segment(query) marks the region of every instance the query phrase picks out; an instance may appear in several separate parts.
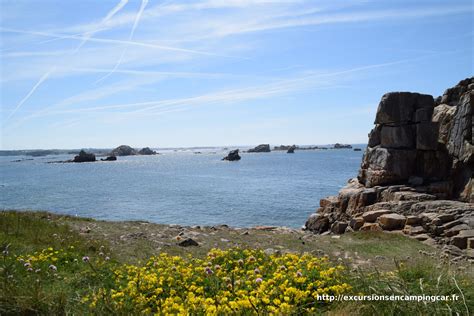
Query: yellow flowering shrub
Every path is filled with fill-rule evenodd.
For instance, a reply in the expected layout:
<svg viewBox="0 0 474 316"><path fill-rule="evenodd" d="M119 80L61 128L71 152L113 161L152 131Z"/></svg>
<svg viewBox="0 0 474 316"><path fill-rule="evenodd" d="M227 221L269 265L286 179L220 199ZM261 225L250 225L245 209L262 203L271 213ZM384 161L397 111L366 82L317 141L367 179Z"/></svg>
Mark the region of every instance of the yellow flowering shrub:
<svg viewBox="0 0 474 316"><path fill-rule="evenodd" d="M350 291L350 286L342 281L341 275L342 267L331 265L327 258L320 258L305 254L266 255L262 250L245 250L239 249L221 250L215 249L210 251L205 259L185 258L163 254L151 258L144 266L126 265L119 266L114 270L115 279L109 286L103 287L84 299L95 312L107 311L121 314L138 313L179 314L183 315L194 314L276 314L309 313L326 303L315 299L318 294L338 295Z"/></svg>

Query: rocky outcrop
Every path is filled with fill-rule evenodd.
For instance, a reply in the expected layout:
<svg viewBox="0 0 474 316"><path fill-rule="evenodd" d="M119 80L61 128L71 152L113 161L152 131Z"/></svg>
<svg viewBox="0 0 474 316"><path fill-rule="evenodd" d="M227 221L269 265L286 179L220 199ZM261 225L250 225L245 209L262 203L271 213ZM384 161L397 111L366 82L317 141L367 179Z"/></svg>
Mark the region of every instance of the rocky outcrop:
<svg viewBox="0 0 474 316"><path fill-rule="evenodd" d="M81 150L77 156L76 155L72 161L73 162L79 163L86 162L95 162L96 160L96 156L92 153L88 153L83 150Z"/></svg>
<svg viewBox="0 0 474 316"><path fill-rule="evenodd" d="M144 147L146 148L143 148L139 151L138 152L139 155L156 155L157 153L157 152L153 150L148 147Z"/></svg>
<svg viewBox="0 0 474 316"><path fill-rule="evenodd" d="M271 152L269 144L261 144L253 148L248 150L247 152L252 153L258 153L267 152Z"/></svg>
<svg viewBox="0 0 474 316"><path fill-rule="evenodd" d="M360 230L396 230L428 243L448 244L451 251L453 246L463 249L469 246L470 230L474 229L474 197L472 192L474 159L472 119L474 112L474 78L468 78L446 91L442 96L435 99L429 95L406 92L394 92L385 94L379 104L375 121L375 126L369 134L369 141L363 157L358 177L350 180L337 196L322 199L318 211L307 220L306 229L319 233L328 231L340 233L344 223L349 224L345 231Z"/></svg>
<svg viewBox="0 0 474 316"><path fill-rule="evenodd" d="M137 151L133 148L127 145L121 145L114 149L113 149L109 155L110 156L124 156L137 155Z"/></svg>
<svg viewBox="0 0 474 316"><path fill-rule="evenodd" d="M288 147L287 153L293 154L295 152L296 146L292 145L294 146L291 146L289 149Z"/></svg>
<svg viewBox="0 0 474 316"><path fill-rule="evenodd" d="M237 161L241 159L241 158L239 154L239 149L235 149L235 150L230 151L228 155L221 160L233 161Z"/></svg>

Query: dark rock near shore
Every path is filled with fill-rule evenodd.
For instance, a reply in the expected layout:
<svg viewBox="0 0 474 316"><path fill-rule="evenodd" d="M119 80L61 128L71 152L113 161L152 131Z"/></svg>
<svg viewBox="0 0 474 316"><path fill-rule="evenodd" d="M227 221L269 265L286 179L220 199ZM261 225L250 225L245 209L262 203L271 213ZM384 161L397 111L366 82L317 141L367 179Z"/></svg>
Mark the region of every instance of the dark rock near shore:
<svg viewBox="0 0 474 316"><path fill-rule="evenodd" d="M228 155L221 160L233 161L237 161L241 159L241 158L239 154L239 149L235 149L235 150L230 151Z"/></svg>
<svg viewBox="0 0 474 316"><path fill-rule="evenodd" d="M448 90L435 101L432 96L417 93L403 92L386 93L382 98L377 111L374 129L370 132L368 144L363 157L358 178L350 180L347 186L340 190L338 196L322 199L316 213L309 217L305 225L306 229L318 233L341 233L343 224L348 222L352 230L401 230L408 235L421 240L430 240L459 250L457 255L464 255L462 250L469 247L474 227L474 205L473 182L474 155L473 138L474 78L467 78Z"/></svg>
<svg viewBox="0 0 474 316"><path fill-rule="evenodd" d="M138 153L140 155L156 155L157 153L157 152L149 148L150 147L144 147L146 148L142 148Z"/></svg>
<svg viewBox="0 0 474 316"><path fill-rule="evenodd" d="M110 156L122 156L137 155L137 151L131 147L127 145L121 145L114 149L113 149L109 155Z"/></svg>
<svg viewBox="0 0 474 316"><path fill-rule="evenodd" d="M269 144L261 144L253 148L248 150L247 152L252 153L258 153L267 152L271 152Z"/></svg>
<svg viewBox="0 0 474 316"><path fill-rule="evenodd" d="M77 156L76 155L72 161L73 162L77 163L88 162L95 162L96 160L96 156L92 153L87 153L83 150L81 150Z"/></svg>
<svg viewBox="0 0 474 316"><path fill-rule="evenodd" d="M295 152L296 146L292 145L294 146L290 146L292 147L288 148L287 153L291 153L291 154Z"/></svg>

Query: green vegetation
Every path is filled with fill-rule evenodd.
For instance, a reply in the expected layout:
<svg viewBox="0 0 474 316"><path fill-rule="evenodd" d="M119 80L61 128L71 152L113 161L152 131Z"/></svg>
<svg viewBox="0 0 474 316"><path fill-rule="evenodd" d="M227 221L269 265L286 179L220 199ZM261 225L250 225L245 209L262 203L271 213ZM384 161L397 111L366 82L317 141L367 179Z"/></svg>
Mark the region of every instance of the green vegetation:
<svg viewBox="0 0 474 316"><path fill-rule="evenodd" d="M328 236L313 236L291 231L237 230L226 228L199 228L200 247L177 247L179 228L140 222L103 222L57 215L43 212L1 212L0 217L0 245L3 252L0 267L0 315L131 314L167 313L227 314L232 311L237 314L297 313L301 314L368 315L468 315L474 312L474 285L471 265L465 262L453 264L441 261L434 249L398 234L376 233L354 233L335 238ZM315 300L314 293L334 295L394 295L457 296L457 300L432 302L366 300L362 302ZM267 251L270 246L283 251ZM84 226L92 229L84 231Z"/></svg>

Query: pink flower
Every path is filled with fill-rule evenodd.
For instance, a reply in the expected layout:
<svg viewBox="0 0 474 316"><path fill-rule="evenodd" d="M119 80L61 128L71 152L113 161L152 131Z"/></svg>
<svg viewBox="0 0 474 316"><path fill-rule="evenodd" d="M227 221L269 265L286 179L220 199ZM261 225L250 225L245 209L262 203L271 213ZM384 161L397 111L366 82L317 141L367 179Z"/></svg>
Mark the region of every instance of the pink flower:
<svg viewBox="0 0 474 316"><path fill-rule="evenodd" d="M87 256L85 256L82 258L83 262L89 262L90 260L91 259Z"/></svg>
<svg viewBox="0 0 474 316"><path fill-rule="evenodd" d="M26 262L25 264L24 262L24 267L29 267L32 265L28 262Z"/></svg>
<svg viewBox="0 0 474 316"><path fill-rule="evenodd" d="M262 278L258 278L254 281L257 283L261 283L263 281Z"/></svg>
<svg viewBox="0 0 474 316"><path fill-rule="evenodd" d="M53 271L57 271L57 267L56 266L51 264L50 266L49 264L49 269Z"/></svg>

